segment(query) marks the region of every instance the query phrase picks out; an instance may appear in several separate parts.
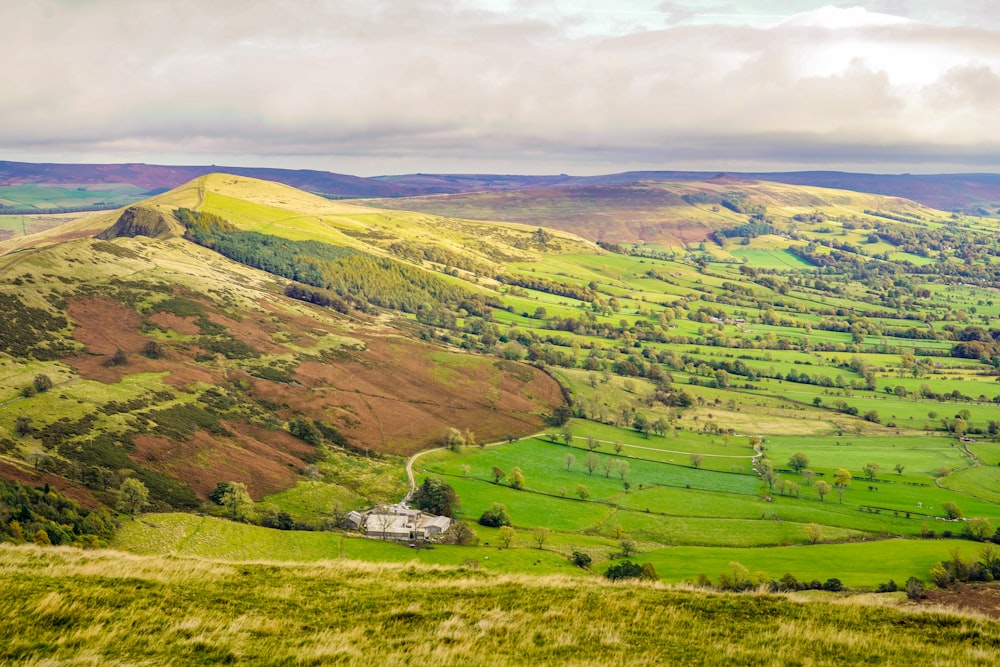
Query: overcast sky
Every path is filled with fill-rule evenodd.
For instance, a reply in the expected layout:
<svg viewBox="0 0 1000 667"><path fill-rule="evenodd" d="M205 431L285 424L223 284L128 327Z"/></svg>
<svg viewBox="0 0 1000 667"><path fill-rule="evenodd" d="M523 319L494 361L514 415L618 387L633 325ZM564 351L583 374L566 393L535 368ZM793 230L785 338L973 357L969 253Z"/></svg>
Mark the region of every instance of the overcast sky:
<svg viewBox="0 0 1000 667"><path fill-rule="evenodd" d="M885 0L843 4L789 0L1 0L0 160L176 163L312 168L364 175L417 172L598 173L650 168L728 170L837 169L884 172L1000 171L1000 4L993 0Z"/></svg>

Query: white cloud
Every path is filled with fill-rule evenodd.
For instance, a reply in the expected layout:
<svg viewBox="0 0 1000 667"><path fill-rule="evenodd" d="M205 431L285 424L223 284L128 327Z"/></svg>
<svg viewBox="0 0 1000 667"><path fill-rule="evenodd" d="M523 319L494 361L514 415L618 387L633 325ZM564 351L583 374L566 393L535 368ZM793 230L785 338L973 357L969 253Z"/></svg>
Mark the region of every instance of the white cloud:
<svg viewBox="0 0 1000 667"><path fill-rule="evenodd" d="M719 1L697 13L692 2L631 2L619 16L597 1L414 2L410 0L303 0L293 3L181 0L166 3L40 0L0 5L0 23L16 26L0 44L0 58L5 64L4 103L0 109L0 148L6 156L49 153L111 156L148 161L167 155L186 161L224 163L229 158L357 171L380 172L507 165L528 172L543 164L564 171L696 164L842 167L860 163L1000 166L1000 126L991 121L1000 93L1000 34L987 28L945 26L890 14L885 2L872 9L825 7L797 0L756 2L756 15L772 16L792 8L809 10L783 21L704 24L705 16L732 14L734 4Z"/></svg>

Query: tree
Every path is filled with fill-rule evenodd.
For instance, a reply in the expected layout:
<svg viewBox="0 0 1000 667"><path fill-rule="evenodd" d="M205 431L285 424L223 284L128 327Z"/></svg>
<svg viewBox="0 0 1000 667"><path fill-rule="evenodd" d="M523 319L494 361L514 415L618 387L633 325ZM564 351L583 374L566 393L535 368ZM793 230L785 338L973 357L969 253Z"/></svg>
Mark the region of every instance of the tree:
<svg viewBox="0 0 1000 667"><path fill-rule="evenodd" d="M571 558L572 562L577 566L585 569L589 567L592 562L592 557L586 553L578 551L573 551Z"/></svg>
<svg viewBox="0 0 1000 667"><path fill-rule="evenodd" d="M218 482L216 487L209 495L209 499L218 505L222 505L226 493L230 488L232 484L231 482Z"/></svg>
<svg viewBox="0 0 1000 667"><path fill-rule="evenodd" d="M868 462L863 466L862 470L865 474L866 478L870 481L875 481L875 480L880 469L880 465L875 462Z"/></svg>
<svg viewBox="0 0 1000 667"><path fill-rule="evenodd" d="M505 471L501 468L497 466L493 466L491 472L491 473L494 478L494 483L499 484L502 479L506 477Z"/></svg>
<svg viewBox="0 0 1000 667"><path fill-rule="evenodd" d="M448 532L448 541L455 544L466 546L476 544L478 541L477 533L463 521L453 521Z"/></svg>
<svg viewBox="0 0 1000 667"><path fill-rule="evenodd" d="M35 534L33 540L36 545L41 546L48 546L52 544L49 536L47 532L43 529L39 528Z"/></svg>
<svg viewBox="0 0 1000 667"><path fill-rule="evenodd" d="M491 527L509 526L511 522L505 504L494 502L488 509L483 512L478 521L480 525Z"/></svg>
<svg viewBox="0 0 1000 667"><path fill-rule="evenodd" d="M956 520L962 518L963 514L962 510L957 505L957 504L951 501L947 501L942 504L942 509L945 513L946 517L951 520Z"/></svg>
<svg viewBox="0 0 1000 667"><path fill-rule="evenodd" d="M160 359L164 354L164 348L162 344L155 340L148 340L143 348L143 354L152 359Z"/></svg>
<svg viewBox="0 0 1000 667"><path fill-rule="evenodd" d="M31 417L21 415L16 418L14 431L20 438L33 433L34 430Z"/></svg>
<svg viewBox="0 0 1000 667"><path fill-rule="evenodd" d="M594 471L598 468L600 464L600 460L598 456L592 452L586 456L584 463L589 473L592 477Z"/></svg>
<svg viewBox="0 0 1000 667"><path fill-rule="evenodd" d="M42 393L51 389L53 385L51 378L47 375L43 374L39 374L34 377L33 386L38 393Z"/></svg>
<svg viewBox="0 0 1000 667"><path fill-rule="evenodd" d="M118 491L118 497L116 506L119 511L128 515L133 519L148 504L149 492L144 483L137 479L133 478L127 478L122 483Z"/></svg>
<svg viewBox="0 0 1000 667"><path fill-rule="evenodd" d="M834 474L834 485L838 492L839 500L842 504L843 500L843 493L850 484L852 477L851 473L846 468L839 468Z"/></svg>
<svg viewBox="0 0 1000 667"><path fill-rule="evenodd" d="M533 534L533 540L537 545L538 549L542 549L547 541L550 532L551 532L549 528L545 527L541 527L536 530Z"/></svg>
<svg viewBox="0 0 1000 667"><path fill-rule="evenodd" d="M586 440L587 448L592 452L598 449L599 445L597 438L592 435L587 435Z"/></svg>
<svg viewBox="0 0 1000 667"><path fill-rule="evenodd" d="M773 464L769 459L761 457L758 461L758 466L760 477L768 486L768 491L771 491L778 477L774 469Z"/></svg>
<svg viewBox="0 0 1000 667"><path fill-rule="evenodd" d="M122 349L118 348L104 363L105 366L114 367L125 365L128 360L127 354Z"/></svg>
<svg viewBox="0 0 1000 667"><path fill-rule="evenodd" d="M802 452L797 452L792 455L788 461L788 467L797 473L799 473L808 468L809 460L807 456Z"/></svg>
<svg viewBox="0 0 1000 667"><path fill-rule="evenodd" d="M616 454L621 455L622 452L624 448L624 444L620 441L616 441L614 444L614 450Z"/></svg>
<svg viewBox="0 0 1000 667"><path fill-rule="evenodd" d="M806 469L801 472L805 483L808 487L811 485L816 473L810 470Z"/></svg>
<svg viewBox="0 0 1000 667"><path fill-rule="evenodd" d="M616 463L616 469L618 473L621 480L624 481L630 470L630 466L628 461L620 460Z"/></svg>
<svg viewBox="0 0 1000 667"><path fill-rule="evenodd" d="M516 533L515 529L508 525L505 525L500 528L498 536L498 540L503 548L509 548L514 542L516 538Z"/></svg>
<svg viewBox="0 0 1000 667"><path fill-rule="evenodd" d="M690 461L692 466L698 470L701 466L703 461L703 457L701 454L693 453L690 456Z"/></svg>
<svg viewBox="0 0 1000 667"><path fill-rule="evenodd" d="M465 439L457 428L449 427L445 432L443 439L444 444L449 450L458 452L465 443Z"/></svg>
<svg viewBox="0 0 1000 667"><path fill-rule="evenodd" d="M571 427L567 424L561 428L559 436L563 440L565 445L569 446L571 444L573 437L573 433Z"/></svg>
<svg viewBox="0 0 1000 667"><path fill-rule="evenodd" d="M897 463L894 467L894 469L897 474L897 475L901 475L903 472L905 468L906 467L902 464Z"/></svg>
<svg viewBox="0 0 1000 667"><path fill-rule="evenodd" d="M227 510L231 518L235 520L242 521L245 517L247 508L252 504L252 500L249 495L245 484L241 482L229 482L229 486L225 492L222 499L222 504Z"/></svg>
<svg viewBox="0 0 1000 667"><path fill-rule="evenodd" d="M817 493L821 501L824 501L825 496L830 492L831 488L830 484L825 481L821 480L815 483L815 488Z"/></svg>
<svg viewBox="0 0 1000 667"><path fill-rule="evenodd" d="M441 516L453 517L456 511L460 508L461 502L455 490L440 477L426 477L423 483L416 490L413 496L413 503L420 509L429 513Z"/></svg>
<svg viewBox="0 0 1000 667"><path fill-rule="evenodd" d="M568 453L565 458L565 462L567 471L569 471L576 460L576 457L572 453Z"/></svg>
<svg viewBox="0 0 1000 667"><path fill-rule="evenodd" d="M575 493L581 500L585 500L589 497L590 493L589 489L586 485L580 484L576 487Z"/></svg>
<svg viewBox="0 0 1000 667"><path fill-rule="evenodd" d="M977 541L984 541L990 537L993 533L993 527L988 519L980 517L970 518L966 525L963 533L970 538Z"/></svg>
<svg viewBox="0 0 1000 667"><path fill-rule="evenodd" d="M510 487L516 490L520 490L524 488L525 483L525 479L523 474L519 467L514 467L511 472L509 480L508 480Z"/></svg>
<svg viewBox="0 0 1000 667"><path fill-rule="evenodd" d="M640 413L637 413L634 418L632 426L635 431L642 433L648 437L648 432L649 426L647 418Z"/></svg>
<svg viewBox="0 0 1000 667"><path fill-rule="evenodd" d="M572 416L572 409L566 405L559 405L554 410L548 421L549 421L552 426L562 426L566 424Z"/></svg>
<svg viewBox="0 0 1000 667"><path fill-rule="evenodd" d="M625 537L619 542L622 550L622 556L627 558L635 554L638 547L635 541L628 537Z"/></svg>
<svg viewBox="0 0 1000 667"><path fill-rule="evenodd" d="M822 539L822 531L820 525L815 523L809 523L806 528L806 534L811 544L815 544Z"/></svg>

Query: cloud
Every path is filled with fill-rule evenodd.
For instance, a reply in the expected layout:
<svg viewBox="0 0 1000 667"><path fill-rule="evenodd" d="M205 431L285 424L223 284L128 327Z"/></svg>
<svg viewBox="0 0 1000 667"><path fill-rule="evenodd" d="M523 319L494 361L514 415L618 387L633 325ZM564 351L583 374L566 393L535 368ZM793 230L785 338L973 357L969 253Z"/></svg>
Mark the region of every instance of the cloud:
<svg viewBox="0 0 1000 667"><path fill-rule="evenodd" d="M560 171L694 164L800 165L839 168L847 164L1000 166L1000 126L992 121L1000 92L1000 34L985 27L944 26L892 16L881 10L819 8L767 25L702 24L688 20L692 3L661 4L662 28L603 34L573 28L582 15L566 10L554 21L550 5L460 1L417 3L407 0L303 0L293 3L179 0L168 3L39 0L0 7L0 21L16 26L0 45L0 58L5 64L4 103L0 109L0 151L22 155L59 152L154 161L153 155L191 156L187 161L223 163L233 155L263 164L300 157L302 166L366 165L370 171L441 169L476 170L478 165L565 165ZM767 12L803 3L761 2Z"/></svg>

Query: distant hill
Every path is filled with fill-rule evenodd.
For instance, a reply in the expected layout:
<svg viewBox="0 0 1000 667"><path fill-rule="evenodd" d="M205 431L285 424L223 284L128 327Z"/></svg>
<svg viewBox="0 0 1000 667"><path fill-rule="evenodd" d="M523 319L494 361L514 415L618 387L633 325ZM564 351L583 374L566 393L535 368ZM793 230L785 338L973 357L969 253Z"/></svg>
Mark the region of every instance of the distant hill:
<svg viewBox="0 0 1000 667"><path fill-rule="evenodd" d="M0 161L0 187L30 184L128 184L159 192L174 188L206 174L220 172L278 182L311 192L357 197L384 197L423 194L424 190L401 184L323 171L209 166L170 166L135 163L121 164L78 164L32 163Z"/></svg>
<svg viewBox="0 0 1000 667"><path fill-rule="evenodd" d="M220 172L278 182L303 190L337 198L381 198L545 188L629 185L644 182L702 181L722 176L847 190L908 198L930 207L950 211L955 210L977 215L996 215L1000 206L1000 174L945 174L931 175L854 173L830 171L775 172L641 171L633 171L596 176L546 175L442 174L419 173L366 178L324 171L212 166L170 166L135 163L123 164L61 164L0 161L0 201L5 187L32 185L126 185L142 188L149 194L158 194L209 173ZM119 206L132 202L114 200Z"/></svg>
<svg viewBox="0 0 1000 667"><path fill-rule="evenodd" d="M833 189L741 178L731 175L720 175L706 180L692 180L684 173L685 179L667 182L648 181L614 184L584 184L373 200L370 205L391 209L417 211L459 218L536 224L580 235L590 240L612 243L647 243L683 246L709 240L713 232L746 224L748 215L758 210L768 220L795 222L796 215L803 219L819 214L824 217L863 216L866 210L910 211L929 218L948 217L945 212L924 210L919 203L908 199ZM747 206L738 205L734 199L745 201Z"/></svg>
<svg viewBox="0 0 1000 667"><path fill-rule="evenodd" d="M559 187L584 187L634 184L642 182L669 182L700 181L725 176L747 180L761 180L798 185L805 185L908 198L933 208L951 211L956 210L977 215L1000 214L1000 174L943 174L931 175L854 173L831 171L775 172L642 171L631 171L613 174L583 177L563 175L553 176L443 175L420 174L380 177L374 180L416 190L424 190L426 194L449 194L489 190L510 190Z"/></svg>

